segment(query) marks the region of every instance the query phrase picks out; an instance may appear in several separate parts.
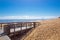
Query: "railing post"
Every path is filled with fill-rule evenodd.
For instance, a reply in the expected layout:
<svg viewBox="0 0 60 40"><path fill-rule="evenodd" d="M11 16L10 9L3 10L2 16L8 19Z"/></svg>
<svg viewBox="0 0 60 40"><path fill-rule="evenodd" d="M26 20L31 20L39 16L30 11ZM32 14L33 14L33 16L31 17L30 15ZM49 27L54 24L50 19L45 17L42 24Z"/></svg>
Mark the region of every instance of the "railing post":
<svg viewBox="0 0 60 40"><path fill-rule="evenodd" d="M15 27L16 25L14 23L14 36L15 34Z"/></svg>
<svg viewBox="0 0 60 40"><path fill-rule="evenodd" d="M5 25L4 28L4 34L9 35L10 33L10 29L9 25Z"/></svg>
<svg viewBox="0 0 60 40"><path fill-rule="evenodd" d="M0 23L0 26L2 30L2 23Z"/></svg>
<svg viewBox="0 0 60 40"><path fill-rule="evenodd" d="M27 27L28 22L25 23L26 27L26 31L25 32L27 32L27 29L28 25ZM25 33L25 34L26 34L27 33Z"/></svg>
<svg viewBox="0 0 60 40"><path fill-rule="evenodd" d="M27 25L28 23L26 21L26 31L27 29Z"/></svg>
<svg viewBox="0 0 60 40"><path fill-rule="evenodd" d="M34 29L36 27L36 23L34 21L33 23Z"/></svg>
<svg viewBox="0 0 60 40"><path fill-rule="evenodd" d="M22 21L21 23L21 34L22 32Z"/></svg>
<svg viewBox="0 0 60 40"><path fill-rule="evenodd" d="M13 24L14 28L14 40L15 40L15 36L16 38L15 34L15 30L16 24Z"/></svg>

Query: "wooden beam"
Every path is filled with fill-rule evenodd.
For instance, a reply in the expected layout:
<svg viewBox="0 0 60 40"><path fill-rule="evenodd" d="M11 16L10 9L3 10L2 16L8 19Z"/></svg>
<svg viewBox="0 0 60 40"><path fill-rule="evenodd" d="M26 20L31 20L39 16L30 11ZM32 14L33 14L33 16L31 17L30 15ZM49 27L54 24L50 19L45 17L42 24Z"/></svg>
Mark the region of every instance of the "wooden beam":
<svg viewBox="0 0 60 40"><path fill-rule="evenodd" d="M36 22L33 22L34 29L36 26Z"/></svg>
<svg viewBox="0 0 60 40"><path fill-rule="evenodd" d="M20 29L21 27L21 34L22 32L22 22L21 25Z"/></svg>
<svg viewBox="0 0 60 40"><path fill-rule="evenodd" d="M11 34L10 33L10 29L9 25L5 25L4 28L4 33L7 35Z"/></svg>
<svg viewBox="0 0 60 40"><path fill-rule="evenodd" d="M2 22L1 24L1 30L2 28Z"/></svg>

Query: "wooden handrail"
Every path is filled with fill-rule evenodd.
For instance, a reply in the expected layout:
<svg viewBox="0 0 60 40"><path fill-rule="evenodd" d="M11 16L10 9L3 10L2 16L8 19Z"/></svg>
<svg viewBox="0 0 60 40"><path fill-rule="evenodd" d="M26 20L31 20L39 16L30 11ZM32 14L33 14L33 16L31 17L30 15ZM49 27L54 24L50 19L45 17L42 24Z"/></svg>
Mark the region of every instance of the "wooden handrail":
<svg viewBox="0 0 60 40"><path fill-rule="evenodd" d="M38 22L17 22L16 24L12 23L8 23L8 25L4 25L10 28L9 29L4 31L9 31L12 27L14 30L14 35L16 31L15 32L15 28L19 26L21 32L23 29L21 28L25 26L26 27L26 31L29 26L34 26L31 28L35 28ZM2 27L2 26L1 25L1 27Z"/></svg>

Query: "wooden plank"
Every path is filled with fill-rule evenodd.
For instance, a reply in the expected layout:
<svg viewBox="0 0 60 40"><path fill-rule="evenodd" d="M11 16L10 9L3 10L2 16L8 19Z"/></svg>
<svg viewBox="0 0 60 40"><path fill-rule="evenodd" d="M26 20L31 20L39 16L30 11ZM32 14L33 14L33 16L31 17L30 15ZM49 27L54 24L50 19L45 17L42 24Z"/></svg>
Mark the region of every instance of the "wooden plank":
<svg viewBox="0 0 60 40"><path fill-rule="evenodd" d="M1 30L2 28L2 22L1 24Z"/></svg>
<svg viewBox="0 0 60 40"><path fill-rule="evenodd" d="M10 29L9 25L5 25L4 28L4 33L7 35L11 34L10 33Z"/></svg>
<svg viewBox="0 0 60 40"><path fill-rule="evenodd" d="M22 22L21 25L20 29L21 27L21 34L22 32Z"/></svg>
<svg viewBox="0 0 60 40"><path fill-rule="evenodd" d="M36 22L33 22L34 29L36 26Z"/></svg>

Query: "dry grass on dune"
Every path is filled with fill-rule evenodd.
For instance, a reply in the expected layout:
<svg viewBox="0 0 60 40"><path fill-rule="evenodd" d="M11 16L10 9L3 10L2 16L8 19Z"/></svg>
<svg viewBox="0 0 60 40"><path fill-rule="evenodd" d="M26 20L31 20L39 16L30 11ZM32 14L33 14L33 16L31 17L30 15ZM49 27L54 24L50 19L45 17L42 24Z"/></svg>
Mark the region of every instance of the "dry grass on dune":
<svg viewBox="0 0 60 40"><path fill-rule="evenodd" d="M60 40L60 19L53 19L55 20L51 20L41 21L41 25L31 32L31 34L24 39L27 40Z"/></svg>

